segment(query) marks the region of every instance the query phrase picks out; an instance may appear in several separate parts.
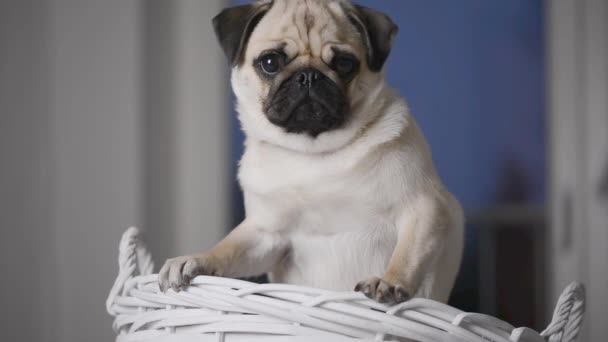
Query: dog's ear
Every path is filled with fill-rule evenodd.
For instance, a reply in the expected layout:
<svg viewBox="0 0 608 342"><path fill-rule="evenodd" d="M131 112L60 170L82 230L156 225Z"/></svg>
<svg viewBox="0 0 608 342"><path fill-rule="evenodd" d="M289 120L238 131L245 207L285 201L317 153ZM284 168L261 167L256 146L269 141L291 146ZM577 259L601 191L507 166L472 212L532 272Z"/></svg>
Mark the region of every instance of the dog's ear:
<svg viewBox="0 0 608 342"><path fill-rule="evenodd" d="M225 54L233 66L240 65L243 63L247 44L249 38L256 26L271 7L270 3L261 4L257 4L243 5L224 9L220 14L213 18L213 24L216 36Z"/></svg>
<svg viewBox="0 0 608 342"><path fill-rule="evenodd" d="M398 28L388 16L378 11L358 5L354 5L349 17L351 22L355 26L362 36L367 49L368 65L371 71L378 72L381 70L389 55L393 44L393 41L398 32Z"/></svg>

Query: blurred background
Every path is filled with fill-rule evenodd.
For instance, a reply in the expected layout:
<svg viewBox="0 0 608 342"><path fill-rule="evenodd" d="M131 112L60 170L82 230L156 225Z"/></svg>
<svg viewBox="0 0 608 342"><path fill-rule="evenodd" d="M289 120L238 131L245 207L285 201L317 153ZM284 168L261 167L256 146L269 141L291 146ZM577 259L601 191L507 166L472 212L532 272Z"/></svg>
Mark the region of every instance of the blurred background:
<svg viewBox="0 0 608 342"><path fill-rule="evenodd" d="M242 199L234 174L242 151L242 137L233 110L227 64L214 37L209 20L224 7L245 1L193 0L0 0L0 291L0 341L110 341L114 335L103 303L118 271L117 258L118 240L128 225L142 226L158 265L167 257L197 252L211 247L243 218ZM462 270L449 304L465 310L491 314L519 326L544 329L560 292L573 279L587 284L588 305L583 341L602 341L608 334L608 80L608 2L603 0L418 1L362 0L357 2L387 12L401 29L386 67L387 81L406 97L433 149L436 166L447 187L462 201L467 213L466 249Z"/></svg>

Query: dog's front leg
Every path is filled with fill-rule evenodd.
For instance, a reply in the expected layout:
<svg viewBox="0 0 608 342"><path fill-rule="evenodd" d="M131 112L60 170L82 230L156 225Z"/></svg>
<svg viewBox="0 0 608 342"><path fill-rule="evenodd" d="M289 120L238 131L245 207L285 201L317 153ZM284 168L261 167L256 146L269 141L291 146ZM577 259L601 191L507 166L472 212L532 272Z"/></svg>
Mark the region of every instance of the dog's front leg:
<svg viewBox="0 0 608 342"><path fill-rule="evenodd" d="M179 257L167 260L159 273L159 288L164 292L170 288L177 291L188 286L193 278L199 275L206 275L232 277L247 277L259 275L270 271L285 253L288 247L287 243L282 239L278 233L265 231L250 223L244 222L207 253Z"/></svg>
<svg viewBox="0 0 608 342"><path fill-rule="evenodd" d="M445 206L438 200L431 198L421 198L404 213L400 227L397 245L392 255L386 273L381 277L374 277L361 281L356 285L355 290L363 292L366 296L379 302L392 304L404 302L417 293L424 278L431 269L444 245L449 227L449 213Z"/></svg>

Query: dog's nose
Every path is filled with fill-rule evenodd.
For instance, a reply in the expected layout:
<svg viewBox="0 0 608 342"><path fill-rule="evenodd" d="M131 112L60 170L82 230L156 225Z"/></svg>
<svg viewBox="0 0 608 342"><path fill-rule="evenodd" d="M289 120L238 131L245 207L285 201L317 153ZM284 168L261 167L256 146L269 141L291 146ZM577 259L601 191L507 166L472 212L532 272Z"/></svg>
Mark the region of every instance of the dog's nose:
<svg viewBox="0 0 608 342"><path fill-rule="evenodd" d="M319 71L314 69L306 69L299 72L296 77L297 82L302 86L309 88L311 88L314 82L315 82L319 79L321 75Z"/></svg>

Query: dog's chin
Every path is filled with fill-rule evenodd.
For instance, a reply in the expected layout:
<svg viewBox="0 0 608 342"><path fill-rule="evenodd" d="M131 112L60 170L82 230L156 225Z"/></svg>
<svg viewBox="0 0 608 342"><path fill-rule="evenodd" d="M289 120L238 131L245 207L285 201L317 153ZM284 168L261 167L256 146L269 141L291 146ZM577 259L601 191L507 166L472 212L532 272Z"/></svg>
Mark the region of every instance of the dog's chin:
<svg viewBox="0 0 608 342"><path fill-rule="evenodd" d="M286 133L295 134L303 134L308 135L313 138L316 138L323 133L338 129L344 124L345 118L344 110L341 106L333 110L327 107L322 103L307 96L299 102L294 108L290 108L280 113L267 113L268 118L271 123L285 130Z"/></svg>

